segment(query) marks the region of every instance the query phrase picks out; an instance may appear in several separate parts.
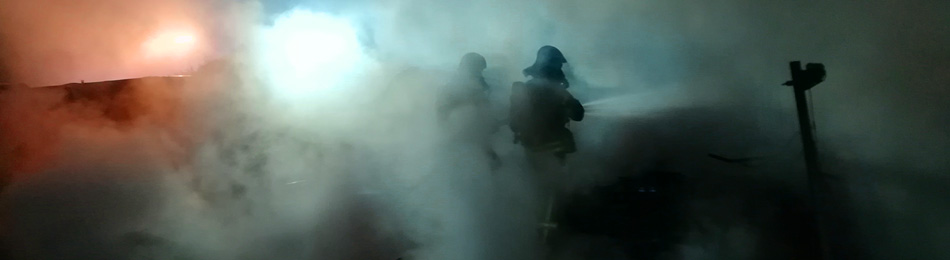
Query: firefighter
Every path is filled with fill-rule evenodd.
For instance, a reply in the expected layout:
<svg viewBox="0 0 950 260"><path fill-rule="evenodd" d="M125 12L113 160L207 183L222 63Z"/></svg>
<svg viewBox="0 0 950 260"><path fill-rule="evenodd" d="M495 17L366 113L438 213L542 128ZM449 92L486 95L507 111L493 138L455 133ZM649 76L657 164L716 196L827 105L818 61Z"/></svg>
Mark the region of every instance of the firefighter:
<svg viewBox="0 0 950 260"><path fill-rule="evenodd" d="M544 46L539 49L535 63L531 66L523 70L524 75L531 78L526 82L515 82L512 87L509 126L514 134L514 142L523 146L533 174L538 184L539 197L546 200L541 212L541 240L546 243L549 233L558 226L553 220L553 212L557 195L563 186L562 179L568 176L566 161L566 155L575 152L576 148L573 135L567 126L571 120L578 121L583 120L584 108L567 90L569 84L562 70L562 65L568 61L559 50L552 46Z"/></svg>
<svg viewBox="0 0 950 260"><path fill-rule="evenodd" d="M456 108L469 105L479 107L488 106L488 100L487 91L490 89L482 74L487 65L485 58L477 53L467 53L462 58L460 62L456 73L450 84L445 88L446 92L438 107L438 115L440 121L445 121L454 112Z"/></svg>
<svg viewBox="0 0 950 260"><path fill-rule="evenodd" d="M515 143L520 143L528 152L554 155L563 165L567 154L575 152L576 148L573 135L566 125L571 121L581 121L584 116L584 108L576 98L567 90L569 84L562 69L563 64L568 61L559 50L552 46L544 46L539 49L535 63L531 66L523 70L524 75L531 78L526 82L515 82L512 87L510 119L509 125L515 136Z"/></svg>
<svg viewBox="0 0 950 260"><path fill-rule="evenodd" d="M486 82L482 74L488 64L483 56L475 52L465 54L460 61L457 71L451 82L446 88L446 92L439 104L437 113L439 121L444 124L449 121L461 124L455 134L458 140L469 141L479 146L481 151L490 158L492 171L501 166L500 158L491 146L491 137L499 129L499 124L491 111L491 104L489 98L490 87Z"/></svg>

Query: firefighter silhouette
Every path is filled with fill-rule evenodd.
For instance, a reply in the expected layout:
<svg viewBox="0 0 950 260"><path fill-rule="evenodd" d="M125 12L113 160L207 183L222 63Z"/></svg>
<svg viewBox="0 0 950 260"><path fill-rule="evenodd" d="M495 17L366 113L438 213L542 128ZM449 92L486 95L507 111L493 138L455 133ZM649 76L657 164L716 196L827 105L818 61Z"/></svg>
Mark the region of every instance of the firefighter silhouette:
<svg viewBox="0 0 950 260"><path fill-rule="evenodd" d="M484 78L482 73L487 66L487 62L483 56L477 53L467 53L462 57L456 73L454 77L445 89L447 93L439 105L438 112L439 120L446 120L455 109L459 107L468 105L481 106L487 106L488 102L487 92L489 87Z"/></svg>
<svg viewBox="0 0 950 260"><path fill-rule="evenodd" d="M465 54L460 61L457 72L454 77L445 89L447 92L439 103L437 112L439 121L443 123L455 119L463 122L457 122L462 125L455 134L460 140L473 142L478 145L491 160L493 171L501 166L500 158L491 146L491 137L499 129L499 124L491 111L491 104L489 98L490 87L486 82L482 74L488 64L483 56L475 52Z"/></svg>
<svg viewBox="0 0 950 260"><path fill-rule="evenodd" d="M562 65L568 61L559 50L552 46L542 46L538 52L535 63L523 71L524 75L532 78L526 82L516 82L512 85L510 120L509 125L515 136L515 143L520 143L527 151L537 153L550 153L560 160L562 164L567 154L577 151L572 132L566 126L571 121L581 121L584 116L584 109L580 102L566 89L570 86L562 70Z"/></svg>
<svg viewBox="0 0 950 260"><path fill-rule="evenodd" d="M524 75L531 78L526 82L515 82L512 86L509 125L514 135L514 142L522 145L532 170L532 175L537 181L540 198L546 200L545 205L539 208L541 216L540 229L542 242L546 242L550 232L558 227L553 219L555 200L561 189L565 188L565 179L569 177L566 155L577 151L572 132L568 128L568 122L583 120L584 108L566 89L570 86L561 68L567 61L563 54L554 46L544 46L539 49L535 63L531 66L523 70Z"/></svg>

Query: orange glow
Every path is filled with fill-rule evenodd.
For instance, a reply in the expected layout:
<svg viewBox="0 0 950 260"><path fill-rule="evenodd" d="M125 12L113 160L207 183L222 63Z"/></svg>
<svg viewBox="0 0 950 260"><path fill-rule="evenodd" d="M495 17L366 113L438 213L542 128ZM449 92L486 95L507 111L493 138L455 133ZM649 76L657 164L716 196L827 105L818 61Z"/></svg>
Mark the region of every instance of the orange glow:
<svg viewBox="0 0 950 260"><path fill-rule="evenodd" d="M146 59L153 60L178 59L189 57L194 54L197 44L197 40L193 33L185 30L174 31L173 30L159 32L146 39L143 45L144 54Z"/></svg>
<svg viewBox="0 0 950 260"><path fill-rule="evenodd" d="M194 42L194 37L190 35L182 35L175 38L174 42L178 44L184 44Z"/></svg>

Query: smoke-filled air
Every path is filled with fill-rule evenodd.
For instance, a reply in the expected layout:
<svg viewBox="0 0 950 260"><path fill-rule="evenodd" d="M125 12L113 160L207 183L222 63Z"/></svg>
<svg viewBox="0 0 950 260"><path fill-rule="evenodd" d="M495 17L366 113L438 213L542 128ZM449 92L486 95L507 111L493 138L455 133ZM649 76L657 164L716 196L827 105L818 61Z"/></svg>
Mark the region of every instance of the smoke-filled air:
<svg viewBox="0 0 950 260"><path fill-rule="evenodd" d="M686 259L947 259L950 231L950 90L950 1L709 1L361 0L160 0L0 0L0 259L384 259L389 260Z"/></svg>

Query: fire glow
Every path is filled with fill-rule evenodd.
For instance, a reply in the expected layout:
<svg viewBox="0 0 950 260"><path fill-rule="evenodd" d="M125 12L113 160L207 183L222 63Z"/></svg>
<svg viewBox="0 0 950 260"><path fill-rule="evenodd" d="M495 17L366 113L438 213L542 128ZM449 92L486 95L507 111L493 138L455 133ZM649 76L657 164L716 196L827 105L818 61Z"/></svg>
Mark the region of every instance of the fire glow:
<svg viewBox="0 0 950 260"><path fill-rule="evenodd" d="M190 35L180 35L182 36L177 36L174 41L177 44L186 44L194 42L194 36Z"/></svg>
<svg viewBox="0 0 950 260"><path fill-rule="evenodd" d="M147 39L142 45L145 57L150 60L177 59L187 58L194 53L196 46L196 39L193 33L184 30L178 31L171 30L157 33Z"/></svg>

